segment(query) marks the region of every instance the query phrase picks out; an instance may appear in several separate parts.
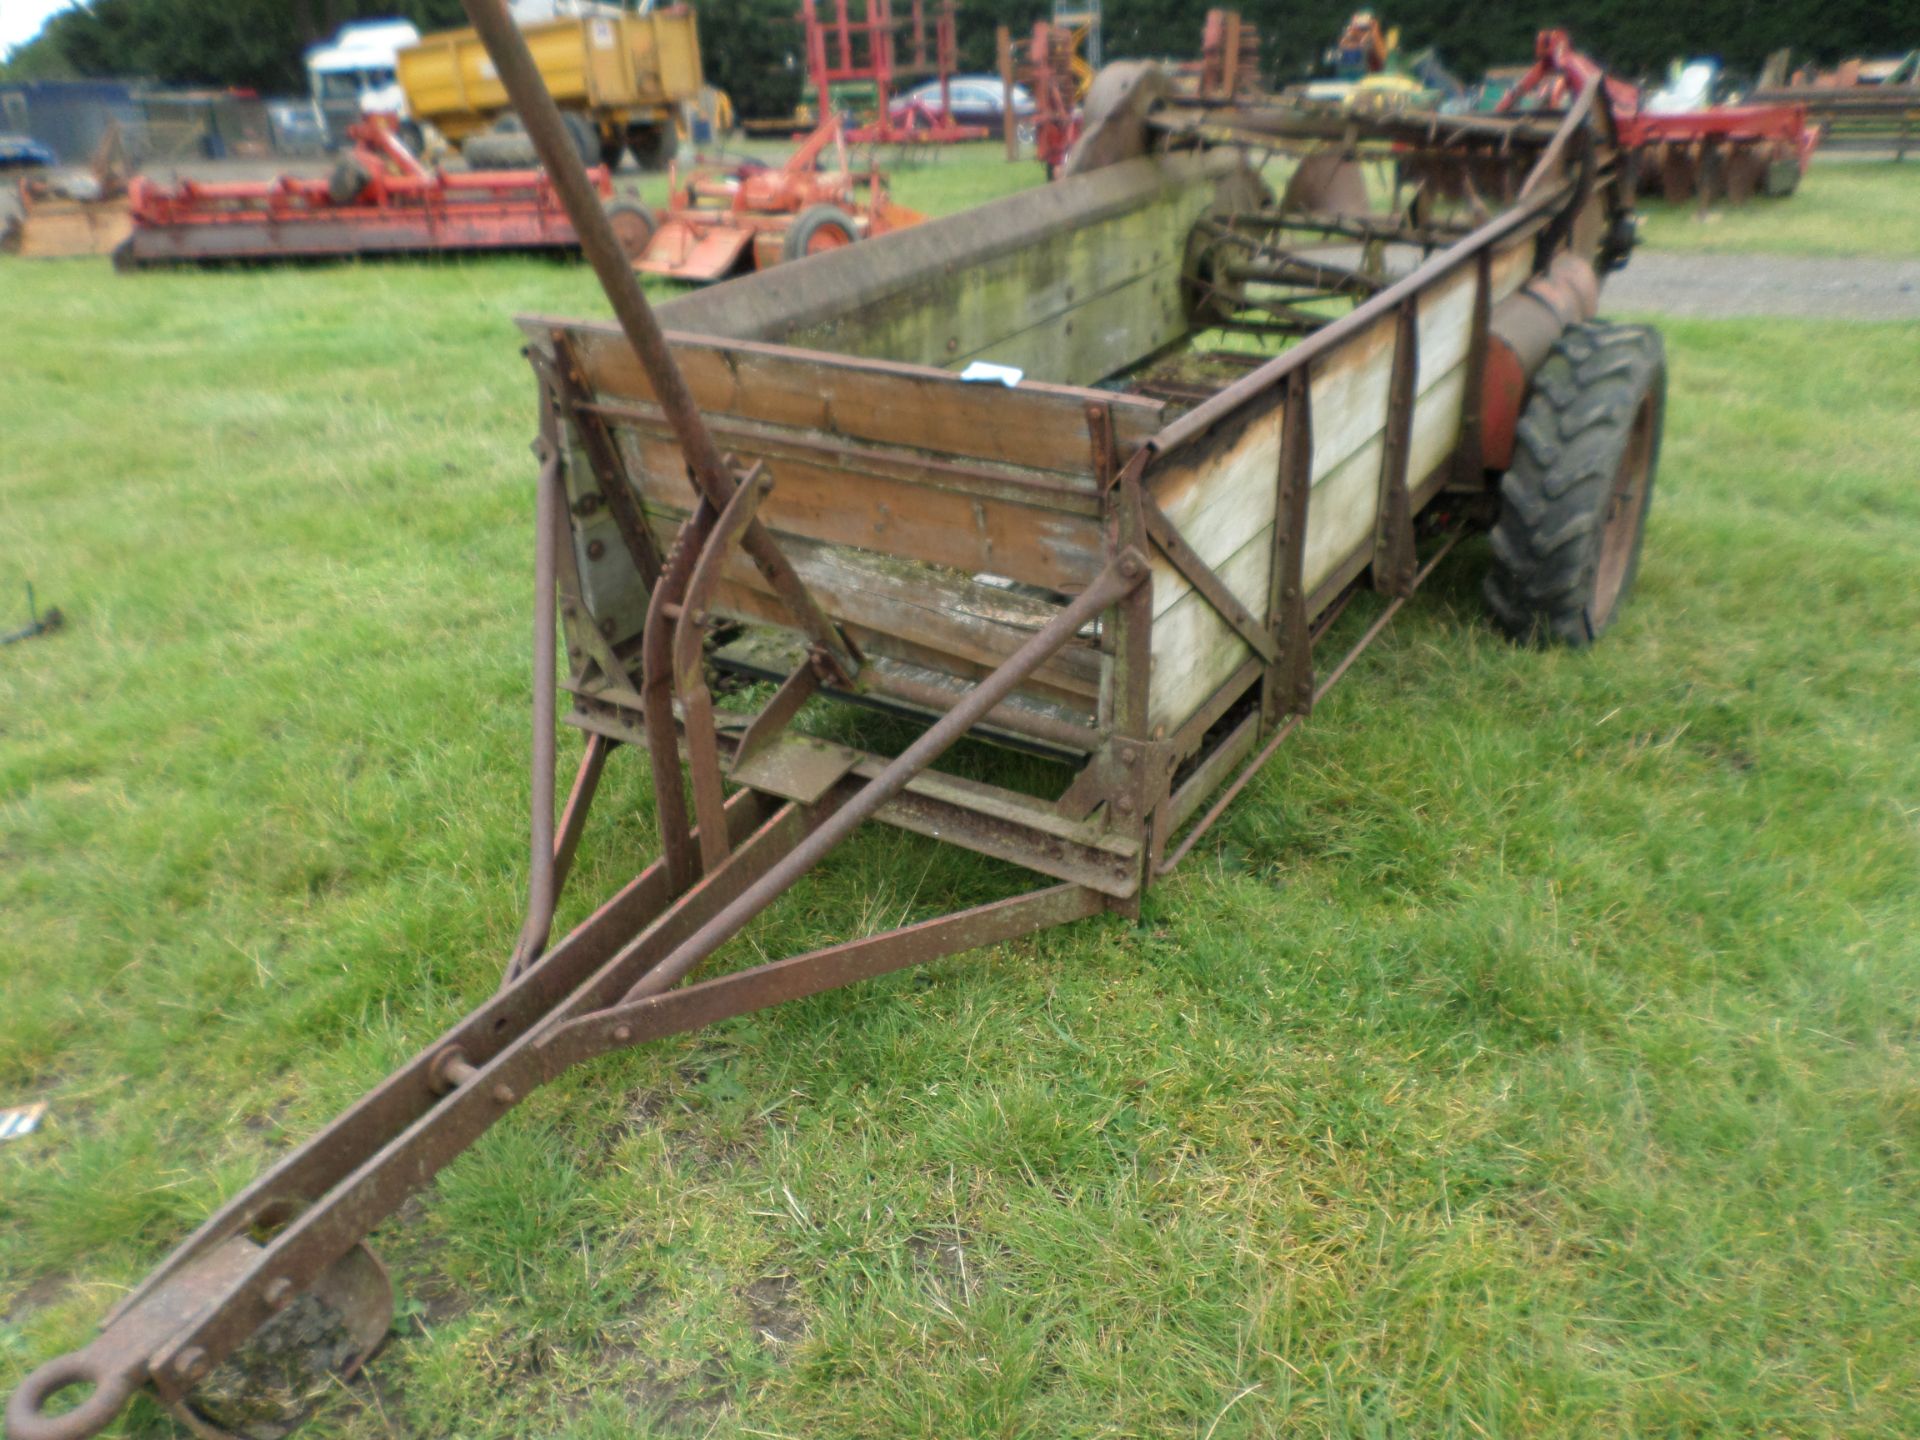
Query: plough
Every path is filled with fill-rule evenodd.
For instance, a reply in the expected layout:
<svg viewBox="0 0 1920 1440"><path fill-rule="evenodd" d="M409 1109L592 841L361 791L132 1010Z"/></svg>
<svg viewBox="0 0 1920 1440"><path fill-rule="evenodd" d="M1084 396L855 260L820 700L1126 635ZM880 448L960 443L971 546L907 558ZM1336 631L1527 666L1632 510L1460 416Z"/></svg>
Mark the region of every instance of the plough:
<svg viewBox="0 0 1920 1440"><path fill-rule="evenodd" d="M547 175L538 169L452 173L426 167L400 142L386 117L370 117L349 127L355 147L323 178L283 176L268 182L183 182L167 187L137 176L127 191L133 230L113 253L120 269L194 262L299 260L381 255L578 249L574 228ZM602 200L613 195L609 172L598 167L588 174Z"/></svg>
<svg viewBox="0 0 1920 1440"><path fill-rule="evenodd" d="M497 993L223 1207L114 1310L92 1344L32 1371L6 1408L11 1440L76 1440L99 1432L143 1385L203 1433L255 1433L262 1391L284 1403L283 1427L385 1334L392 1296L365 1237L533 1090L581 1062L782 1002L1099 914L1132 916L1466 534L1493 529L1488 595L1497 623L1524 640L1586 644L1610 626L1632 581L1658 457L1665 375L1656 333L1592 320L1600 280L1631 240L1617 142L1590 89L1561 114L1486 120L1439 143L1514 166L1513 201L1484 221L1466 210L1367 222L1425 258L1391 282L1300 251L1319 222L1276 206L1241 148L1180 140L1150 98L1100 107L1068 173L1053 185L806 261L807 283L753 274L651 308L501 0L465 0L610 302L617 323L522 318L540 396L535 516L534 765L528 914ZM700 973L766 906L869 821L1013 862L1035 878L1025 893L789 958ZM557 944L548 934L605 765L620 748L644 750L653 780L662 855ZM1057 783L1039 795L937 767L963 737L1047 756ZM818 733L817 714L844 700L915 718L916 736L895 754ZM586 751L558 820L555 735L563 696ZM724 672L776 681L757 709L729 710L713 693ZM969 384L957 372L978 359L1018 383ZM1416 144L1421 125L1403 114L1387 133Z"/></svg>
<svg viewBox="0 0 1920 1440"><path fill-rule="evenodd" d="M1597 84L1603 88L1634 178L1656 177L1664 200L1676 204L1696 196L1704 206L1723 196L1732 204L1743 203L1755 193L1784 197L1795 190L1820 139L1819 127L1809 124L1806 104L1778 102L1712 106L1694 111L1659 113L1644 108L1639 88L1608 74L1574 47L1564 30L1543 30L1537 37L1534 62L1515 88L1502 97L1496 111L1503 114L1543 97L1550 107Z"/></svg>

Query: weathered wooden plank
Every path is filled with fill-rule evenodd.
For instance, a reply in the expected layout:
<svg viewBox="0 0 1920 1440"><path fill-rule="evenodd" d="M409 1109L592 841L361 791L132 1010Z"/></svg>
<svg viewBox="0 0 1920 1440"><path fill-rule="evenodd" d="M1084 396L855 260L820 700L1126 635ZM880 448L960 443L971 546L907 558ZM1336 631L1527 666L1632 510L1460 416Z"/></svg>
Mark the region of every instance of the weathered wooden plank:
<svg viewBox="0 0 1920 1440"><path fill-rule="evenodd" d="M1119 442L1129 451L1157 430L1163 409L1160 403L1047 384L972 384L942 369L758 343L671 333L671 348L702 411L750 418L827 437L842 436L1064 474L1091 488L1081 434L1081 408L1090 401L1114 399ZM615 326L527 318L520 322L535 344L545 343L532 327L561 328L572 338L597 399L655 401L653 391L629 345Z"/></svg>
<svg viewBox="0 0 1920 1440"><path fill-rule="evenodd" d="M1270 663L1277 657L1277 646L1265 627L1265 620L1256 617L1192 551L1178 531L1149 498L1142 505L1147 532L1156 547L1176 566L1180 573L1236 631L1243 640Z"/></svg>
<svg viewBox="0 0 1920 1440"><path fill-rule="evenodd" d="M1168 248L1151 268L1140 268L1136 260L1110 259L1106 270L1092 267L1087 275L1054 283L1062 297L1049 310L1046 296L1036 297L1024 314L1027 322L969 350L955 350L956 368L974 359L1014 366L1029 375L1101 379L1178 340L1188 329L1187 307L1183 298L1179 252ZM1107 283L1107 270L1126 270L1131 263L1133 272L1117 283Z"/></svg>
<svg viewBox="0 0 1920 1440"><path fill-rule="evenodd" d="M1396 319L1388 314L1311 368L1311 409L1315 419L1303 582L1309 594L1372 542L1377 521ZM1270 582L1274 486L1282 439L1276 395L1249 400L1245 422L1221 425L1204 441L1183 450L1148 475L1148 487L1188 542L1244 603L1257 606ZM1445 460L1458 437L1467 354L1471 339L1476 274L1469 266L1418 297L1418 395L1410 428L1407 484L1411 489ZM1248 657L1248 647L1170 564L1157 557L1154 571L1155 657L1150 711L1156 724L1174 724ZM1495 256L1490 266L1494 302L1517 289L1530 272L1531 244L1523 241Z"/></svg>
<svg viewBox="0 0 1920 1440"><path fill-rule="evenodd" d="M1257 183L1239 158L1218 152L1123 163L868 242L859 256L822 256L803 287L776 275L758 276L664 305L662 320L671 329L774 340L837 352L952 367L975 355L993 356L1018 333L1040 325L1060 333L1031 336L1052 345L1083 329L1077 311L1091 299L1152 271L1176 277L1193 223L1207 209L1254 203ZM1185 316L1145 307L1115 315L1101 344L1050 349L1066 366L1041 372L1053 380L1088 385L1176 339L1185 328Z"/></svg>
<svg viewBox="0 0 1920 1440"><path fill-rule="evenodd" d="M1190 590L1153 622L1153 660L1148 709L1150 725L1172 731L1253 652L1200 594ZM1213 568L1227 588L1244 599L1255 594L1264 601L1270 555L1266 554L1266 531L1261 532L1262 545L1249 544Z"/></svg>
<svg viewBox="0 0 1920 1440"><path fill-rule="evenodd" d="M870 349L881 301L914 290L937 308L950 292L970 285L973 276L1012 255L1060 246L1064 235L1100 225L1115 216L1193 193L1228 203L1252 203L1253 179L1241 155L1225 149L1137 158L1032 189L871 240L846 252L815 256L802 282L776 269L676 297L658 306L663 327L674 331L802 344L822 344L805 336L830 326L835 338L821 346L845 353L911 355ZM946 364L943 354L927 358L931 364Z"/></svg>
<svg viewBox="0 0 1920 1440"><path fill-rule="evenodd" d="M895 557L978 574L991 574L1059 592L1078 591L1100 572L1103 561L1101 527L1094 512L1079 516L915 480L913 468L854 446L833 449L793 446L762 438L722 436L719 442L743 462L763 461L775 484L761 506L761 517L773 530L825 543L883 551ZM692 508L695 494L675 442L650 427L621 427L621 447L628 467L651 502L683 511Z"/></svg>
<svg viewBox="0 0 1920 1440"><path fill-rule="evenodd" d="M969 576L850 547L829 546L775 530L775 534L800 576L830 616L855 628L856 635L893 637L890 652L915 661L987 667L1001 663L1057 613L1059 606L1028 594L977 582ZM793 622L750 561L737 553L730 557L712 607L716 613L744 620L789 625ZM1101 658L1092 637L1062 650L1035 672L1037 687L1084 697L1098 694ZM652 511L649 516L665 543L682 520L680 516Z"/></svg>

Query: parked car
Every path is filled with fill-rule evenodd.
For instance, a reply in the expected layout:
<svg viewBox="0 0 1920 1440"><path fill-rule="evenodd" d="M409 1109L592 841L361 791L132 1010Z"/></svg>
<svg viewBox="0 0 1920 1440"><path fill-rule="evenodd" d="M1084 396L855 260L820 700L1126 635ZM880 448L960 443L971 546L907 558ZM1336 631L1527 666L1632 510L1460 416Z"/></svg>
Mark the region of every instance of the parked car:
<svg viewBox="0 0 1920 1440"><path fill-rule="evenodd" d="M993 138L1004 136L1004 101L1002 85L998 76L983 74L953 76L947 84L952 119L957 125L984 126ZM910 113L918 108L938 115L941 102L941 83L936 79L894 96L888 111L896 123L904 123ZM1019 139L1030 142L1035 104L1025 87L1014 86L1013 101Z"/></svg>
<svg viewBox="0 0 1920 1440"><path fill-rule="evenodd" d="M54 166L57 157L47 146L26 135L0 135L0 171L32 169Z"/></svg>

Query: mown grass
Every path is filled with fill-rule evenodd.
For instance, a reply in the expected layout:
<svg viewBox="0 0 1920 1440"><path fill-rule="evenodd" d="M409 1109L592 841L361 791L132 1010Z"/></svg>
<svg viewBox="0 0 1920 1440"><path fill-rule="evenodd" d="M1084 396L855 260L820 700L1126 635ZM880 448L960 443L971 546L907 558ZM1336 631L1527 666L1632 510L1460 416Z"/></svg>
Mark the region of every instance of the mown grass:
<svg viewBox="0 0 1920 1440"><path fill-rule="evenodd" d="M1041 166L1030 158L1008 164L1000 141L941 146L882 147L876 157L887 176L895 203L931 214L951 213L1045 181ZM794 146L785 140L733 139L722 149L708 147L706 162L723 169L750 160L777 167L791 155ZM666 207L670 185L666 172L642 175L627 170L616 178L617 186L638 196L646 204L659 210ZM877 159L870 147L856 147L849 151L850 166L861 174ZM690 151L685 164L700 163Z"/></svg>
<svg viewBox="0 0 1920 1440"><path fill-rule="evenodd" d="M1920 659L1919 338L1910 327L1750 321L1667 324L1674 376L1665 459L1638 596L1615 633L1586 655L1517 652L1489 632L1475 595L1481 552L1457 556L1133 924L1096 920L596 1064L535 1096L375 1238L402 1286L395 1342L316 1422L334 1436L1911 1436L1920 1426L1920 1059ZM65 632L0 652L0 1100L49 1100L45 1130L0 1148L0 1382L86 1337L99 1314L203 1214L489 992L517 925L523 884L532 405L512 313L602 308L578 267L503 262L120 277L87 262L0 271L9 441L0 451L0 586L29 577L72 618ZM772 956L1009 891L1016 875L932 844L874 831L851 842L737 948ZM652 857L643 767L618 756L581 864L571 916ZM143 1405L125 1431L168 1432Z"/></svg>
<svg viewBox="0 0 1920 1440"><path fill-rule="evenodd" d="M1877 158L1821 156L1817 155L1794 195L1777 199L1757 198L1740 207L1719 203L1702 213L1695 204L1668 205L1658 201L1657 191L1641 197L1642 241L1660 251L1783 254L1817 257L1920 256L1920 166Z"/></svg>

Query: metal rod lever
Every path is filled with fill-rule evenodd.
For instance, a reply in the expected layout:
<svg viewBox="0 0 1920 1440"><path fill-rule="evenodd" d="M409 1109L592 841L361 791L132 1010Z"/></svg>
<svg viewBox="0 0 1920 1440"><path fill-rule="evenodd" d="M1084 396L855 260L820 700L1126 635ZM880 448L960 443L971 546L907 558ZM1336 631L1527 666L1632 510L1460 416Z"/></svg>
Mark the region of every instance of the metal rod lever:
<svg viewBox="0 0 1920 1440"><path fill-rule="evenodd" d="M578 240L672 428L698 488L718 510L733 494L734 479L711 435L588 176L560 112L544 82L525 39L502 0L463 0L463 5L571 221ZM849 683L858 672L858 660L850 645L814 600L764 525L754 522L741 543L809 638L823 647Z"/></svg>
<svg viewBox="0 0 1920 1440"><path fill-rule="evenodd" d="M1111 561L1083 592L963 698L796 848L625 993L629 1002L670 989L823 859L832 849L894 797L1091 620L1129 594L1150 576L1146 558L1136 550L1128 549Z"/></svg>

